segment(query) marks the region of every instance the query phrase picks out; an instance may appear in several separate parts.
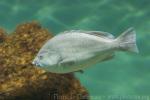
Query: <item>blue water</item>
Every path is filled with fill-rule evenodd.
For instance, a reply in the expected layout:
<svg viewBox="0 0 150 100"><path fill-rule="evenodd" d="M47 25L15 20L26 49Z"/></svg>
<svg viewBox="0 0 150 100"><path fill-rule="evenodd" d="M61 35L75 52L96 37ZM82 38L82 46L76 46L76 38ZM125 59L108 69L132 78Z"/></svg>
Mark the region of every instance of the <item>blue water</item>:
<svg viewBox="0 0 150 100"><path fill-rule="evenodd" d="M74 29L91 30L95 30L106 31L111 33L117 37L117 36L130 27L134 27L137 33L137 43L140 53L136 54L121 52L117 52L115 58L109 61L97 64L85 70L84 74L77 74L77 76L80 80L83 85L87 88L91 96L91 100L107 100L124 100L150 100L150 39L150 0L105 0L45 0L0 0L0 26L4 27L8 32L12 32L15 28L18 23L29 22L35 20L40 22L43 26L47 28L55 34L57 34L62 31L67 30ZM136 98L139 96L141 98Z"/></svg>

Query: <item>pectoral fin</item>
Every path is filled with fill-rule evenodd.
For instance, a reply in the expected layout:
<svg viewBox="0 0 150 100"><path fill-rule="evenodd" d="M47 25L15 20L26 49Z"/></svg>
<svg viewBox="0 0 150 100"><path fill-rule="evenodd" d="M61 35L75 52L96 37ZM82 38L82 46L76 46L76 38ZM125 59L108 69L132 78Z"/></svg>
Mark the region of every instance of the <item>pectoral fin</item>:
<svg viewBox="0 0 150 100"><path fill-rule="evenodd" d="M76 63L72 60L62 60L59 64L59 66L71 66L75 64Z"/></svg>

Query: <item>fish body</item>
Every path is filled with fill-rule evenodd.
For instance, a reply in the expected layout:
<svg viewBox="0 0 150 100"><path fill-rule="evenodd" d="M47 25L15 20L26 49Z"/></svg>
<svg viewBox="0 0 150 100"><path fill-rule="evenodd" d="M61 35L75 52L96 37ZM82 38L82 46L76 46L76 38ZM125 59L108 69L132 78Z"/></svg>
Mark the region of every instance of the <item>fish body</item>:
<svg viewBox="0 0 150 100"><path fill-rule="evenodd" d="M133 28L130 28L119 36L118 38L114 38L114 36L109 33L105 32L97 31L84 31L78 30L66 31L57 35L51 39L46 42L40 50L39 52L33 61L33 64L35 64L40 67L50 72L57 73L67 73L82 70L87 67L100 62L113 58L115 54L115 51L125 51L138 52L138 50L136 46L136 37L135 32Z"/></svg>

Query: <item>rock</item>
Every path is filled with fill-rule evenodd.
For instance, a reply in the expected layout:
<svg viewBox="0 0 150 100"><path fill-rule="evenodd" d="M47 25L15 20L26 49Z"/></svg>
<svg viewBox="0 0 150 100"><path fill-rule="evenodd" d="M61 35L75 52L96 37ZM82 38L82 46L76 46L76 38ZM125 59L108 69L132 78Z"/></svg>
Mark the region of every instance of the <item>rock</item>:
<svg viewBox="0 0 150 100"><path fill-rule="evenodd" d="M88 100L88 93L86 89L81 85L78 79L77 80L73 74L74 73L62 74L58 74L47 72L43 71L45 70L40 69L33 65L31 63L34 58L41 47L45 42L47 40L51 38L52 38L52 34L48 32L49 31L43 28L36 22L32 22L30 23L26 23L18 26L13 34L9 36L10 35L7 36L4 31L0 28L0 100Z"/></svg>
<svg viewBox="0 0 150 100"><path fill-rule="evenodd" d="M0 29L0 43L4 42L6 38L6 34L5 36L6 32L1 28Z"/></svg>

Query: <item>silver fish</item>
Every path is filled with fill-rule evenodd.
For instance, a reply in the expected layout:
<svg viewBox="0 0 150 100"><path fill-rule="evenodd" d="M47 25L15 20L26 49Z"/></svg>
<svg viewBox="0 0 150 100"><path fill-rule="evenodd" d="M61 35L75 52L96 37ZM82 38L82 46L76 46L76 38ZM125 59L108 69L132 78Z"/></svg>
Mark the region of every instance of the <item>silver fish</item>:
<svg viewBox="0 0 150 100"><path fill-rule="evenodd" d="M136 44L136 34L134 29L133 28L129 28L128 30L122 33L119 37L115 38L114 37L114 36L109 33L100 31L84 31L78 30L66 31L57 35L51 39L46 42L39 52L35 58L32 63L50 72L57 73L65 73L74 72L82 70L87 67L100 62L108 60L113 58L115 54L115 51L127 51L139 53Z"/></svg>

